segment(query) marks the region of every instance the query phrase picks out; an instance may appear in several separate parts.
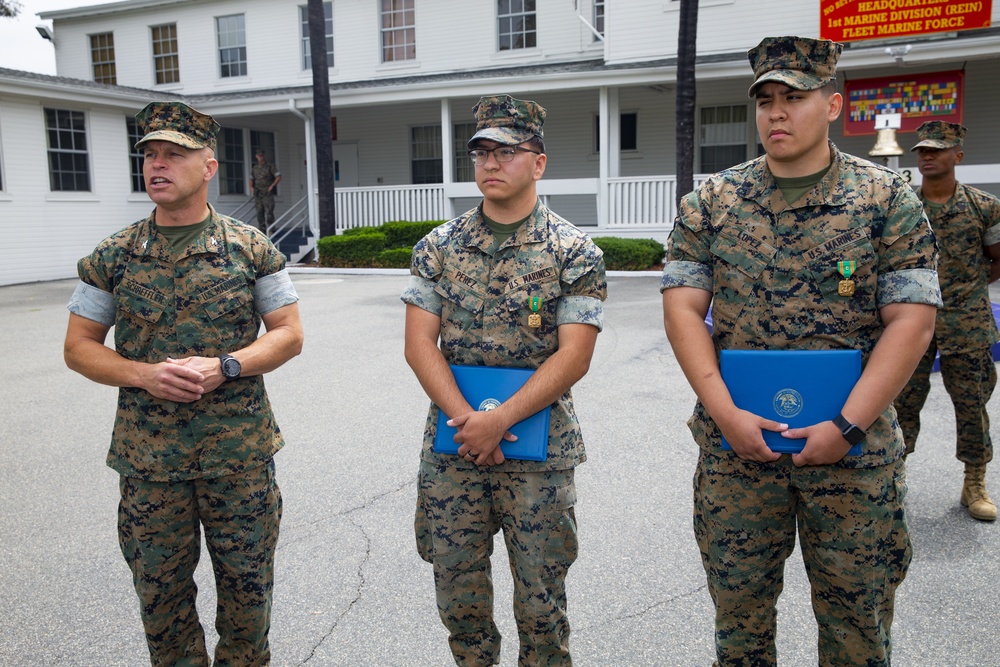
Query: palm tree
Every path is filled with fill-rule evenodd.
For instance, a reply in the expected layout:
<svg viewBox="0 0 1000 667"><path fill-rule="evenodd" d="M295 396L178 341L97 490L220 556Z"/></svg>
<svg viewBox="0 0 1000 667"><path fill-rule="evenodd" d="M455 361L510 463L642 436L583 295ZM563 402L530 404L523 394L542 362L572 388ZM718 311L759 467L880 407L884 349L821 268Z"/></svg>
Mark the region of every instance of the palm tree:
<svg viewBox="0 0 1000 667"><path fill-rule="evenodd" d="M676 140L677 144L676 191L676 203L678 207L683 196L694 189L693 179L694 159L694 133L696 102L696 85L695 72L697 32L698 0L680 0L676 101Z"/></svg>
<svg viewBox="0 0 1000 667"><path fill-rule="evenodd" d="M323 0L308 0L307 9L310 43L310 58L312 67L313 87L314 134L316 149L316 160L320 237L336 234L334 183L334 162L333 157L330 94L325 19Z"/></svg>

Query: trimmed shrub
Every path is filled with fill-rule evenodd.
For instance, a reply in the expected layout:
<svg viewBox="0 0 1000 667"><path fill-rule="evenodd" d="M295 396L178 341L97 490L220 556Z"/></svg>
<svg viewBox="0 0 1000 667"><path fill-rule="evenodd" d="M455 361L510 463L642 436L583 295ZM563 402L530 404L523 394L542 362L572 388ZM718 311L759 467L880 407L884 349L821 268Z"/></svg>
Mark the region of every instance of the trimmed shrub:
<svg viewBox="0 0 1000 667"><path fill-rule="evenodd" d="M385 235L381 233L329 236L321 238L317 243L321 266L338 267L369 267L373 265L375 258L385 247Z"/></svg>
<svg viewBox="0 0 1000 667"><path fill-rule="evenodd" d="M409 268L411 263L412 248L390 248L382 251L376 255L374 262L374 266L381 268Z"/></svg>
<svg viewBox="0 0 1000 667"><path fill-rule="evenodd" d="M367 226L345 229L341 233L342 236L353 236L383 233L380 227Z"/></svg>
<svg viewBox="0 0 1000 667"><path fill-rule="evenodd" d="M412 248L422 238L433 229L446 221L423 221L419 222L399 221L387 222L380 226L380 230L386 235L386 248Z"/></svg>
<svg viewBox="0 0 1000 667"><path fill-rule="evenodd" d="M605 263L607 270L645 270L662 263L666 248L660 243L652 239L640 239L609 237L596 237L592 239L604 252Z"/></svg>

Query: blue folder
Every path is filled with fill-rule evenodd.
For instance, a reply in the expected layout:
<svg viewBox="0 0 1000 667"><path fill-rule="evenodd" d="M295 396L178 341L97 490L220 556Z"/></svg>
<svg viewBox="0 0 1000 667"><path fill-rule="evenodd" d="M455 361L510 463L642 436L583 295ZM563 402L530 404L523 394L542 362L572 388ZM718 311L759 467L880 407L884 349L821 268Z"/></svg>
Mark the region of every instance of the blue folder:
<svg viewBox="0 0 1000 667"><path fill-rule="evenodd" d="M721 374L736 406L765 418L788 424L790 428L804 427L836 418L861 375L862 357L860 350L723 350L720 354ZM799 453L805 445L806 439L787 439L779 433L765 430L763 434L765 443L774 452ZM863 441L849 450L848 455L861 455ZM728 450L732 447L722 438L722 448Z"/></svg>
<svg viewBox="0 0 1000 667"><path fill-rule="evenodd" d="M519 390L533 373L533 368L478 367L451 365L451 369L461 393L473 408L479 410L489 410L497 407ZM500 446L505 458L538 461L545 461L547 457L551 406L546 406L543 410L512 426L509 431L518 437L514 442L502 440ZM434 452L456 454L459 446L454 440L457 430L447 425L449 417L440 409L434 446Z"/></svg>

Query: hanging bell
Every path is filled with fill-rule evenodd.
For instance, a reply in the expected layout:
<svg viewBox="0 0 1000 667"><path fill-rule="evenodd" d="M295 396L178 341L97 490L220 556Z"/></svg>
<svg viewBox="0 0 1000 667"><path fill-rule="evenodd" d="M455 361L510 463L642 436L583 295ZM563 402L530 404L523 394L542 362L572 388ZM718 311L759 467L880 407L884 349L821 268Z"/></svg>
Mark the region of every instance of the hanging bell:
<svg viewBox="0 0 1000 667"><path fill-rule="evenodd" d="M868 152L869 156L876 157L886 157L899 156L904 154L904 150L899 145L896 139L896 130L892 128L883 128L877 130L877 136L875 146Z"/></svg>

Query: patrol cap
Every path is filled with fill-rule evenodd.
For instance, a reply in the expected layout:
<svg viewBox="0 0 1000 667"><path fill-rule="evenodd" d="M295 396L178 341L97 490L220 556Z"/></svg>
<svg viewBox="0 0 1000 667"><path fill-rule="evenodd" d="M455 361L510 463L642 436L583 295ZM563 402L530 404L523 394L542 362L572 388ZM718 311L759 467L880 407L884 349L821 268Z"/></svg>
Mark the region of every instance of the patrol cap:
<svg viewBox="0 0 1000 667"><path fill-rule="evenodd" d="M542 127L546 113L545 109L535 102L516 99L508 95L482 97L473 108L477 123L476 132L467 144L470 148L480 139L490 140L506 145L514 145L522 143L536 136L543 138Z"/></svg>
<svg viewBox="0 0 1000 667"><path fill-rule="evenodd" d="M262 156L266 156L266 154L263 148L257 148L254 153L255 156L259 155Z"/></svg>
<svg viewBox="0 0 1000 667"><path fill-rule="evenodd" d="M749 97L754 98L757 87L766 82L774 81L798 90L814 90L824 86L836 78L836 65L843 48L842 44L827 40L820 40L791 36L765 38L759 45L748 51L748 58L754 73L755 79L748 92Z"/></svg>
<svg viewBox="0 0 1000 667"><path fill-rule="evenodd" d="M165 141L193 149L209 148L214 151L216 147L216 136L221 126L209 115L200 112L181 102L161 102L150 102L136 117L140 132L144 135L134 146L138 148L148 141Z"/></svg>
<svg viewBox="0 0 1000 667"><path fill-rule="evenodd" d="M963 146L966 128L960 124L943 121L926 121L919 126L916 131L919 142L909 150L913 151L922 147L938 149L944 149Z"/></svg>

